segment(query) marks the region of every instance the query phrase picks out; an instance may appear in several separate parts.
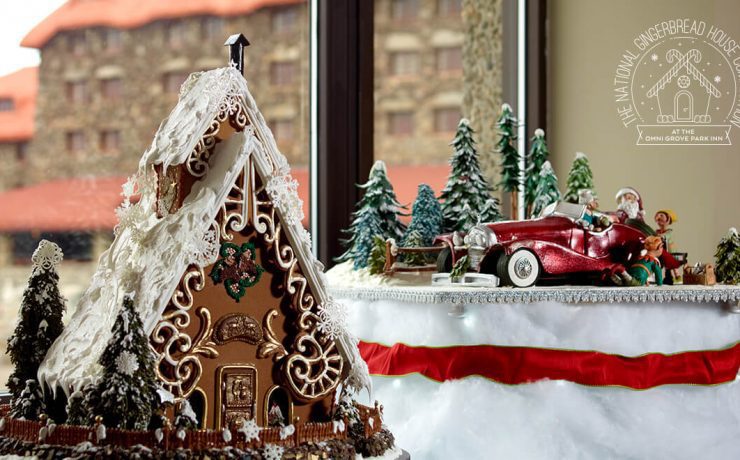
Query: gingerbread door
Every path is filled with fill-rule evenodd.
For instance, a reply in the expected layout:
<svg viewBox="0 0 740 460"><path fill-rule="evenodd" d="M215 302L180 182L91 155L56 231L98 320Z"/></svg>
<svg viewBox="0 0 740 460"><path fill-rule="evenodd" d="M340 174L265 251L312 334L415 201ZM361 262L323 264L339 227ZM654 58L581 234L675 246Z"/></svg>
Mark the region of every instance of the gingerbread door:
<svg viewBox="0 0 740 460"><path fill-rule="evenodd" d="M216 419L216 429L228 426L242 419L246 420L253 419L256 414L257 372L255 367L239 365L227 365L218 367L216 374L217 385L215 415Z"/></svg>

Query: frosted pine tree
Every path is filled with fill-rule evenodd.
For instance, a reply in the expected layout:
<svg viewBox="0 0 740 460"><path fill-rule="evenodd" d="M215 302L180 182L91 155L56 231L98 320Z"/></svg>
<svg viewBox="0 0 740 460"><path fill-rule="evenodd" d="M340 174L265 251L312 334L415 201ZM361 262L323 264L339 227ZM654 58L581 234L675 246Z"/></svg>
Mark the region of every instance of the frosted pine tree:
<svg viewBox="0 0 740 460"><path fill-rule="evenodd" d="M536 218L544 208L550 204L559 201L561 197L558 187L558 180L549 161L545 161L541 169L539 179L535 193L535 197L533 204L531 216Z"/></svg>
<svg viewBox="0 0 740 460"><path fill-rule="evenodd" d="M409 237L412 232L418 232L421 238L419 246L431 246L433 239L442 232L443 219L441 207L432 189L426 184L420 184L418 187L417 197L412 208L412 220L401 242L401 246L407 246Z"/></svg>
<svg viewBox="0 0 740 460"><path fill-rule="evenodd" d="M500 203L498 199L492 196L490 199L486 201L482 208L480 212L480 222L494 222L504 220L500 210Z"/></svg>
<svg viewBox="0 0 740 460"><path fill-rule="evenodd" d="M349 239L344 241L348 249L336 261L343 261L353 260L355 269L366 267L374 236L379 235L384 239L391 238L400 241L406 228L398 218L402 213L403 208L397 200L393 187L388 179L384 162L377 160L371 169L368 182L359 186L365 190L364 196L357 205L357 210L352 215L353 221L350 227L346 232L350 235Z"/></svg>
<svg viewBox="0 0 740 460"><path fill-rule="evenodd" d="M57 268L64 257L59 245L42 239L32 256L32 271L28 286L24 292L19 315L19 320L9 340L7 351L14 369L9 378L7 384L14 400L24 397L23 393L35 397L35 390L24 391L29 387L28 381L34 381L32 388L38 389L37 376L38 369L51 345L61 333L63 329L62 317L65 309L65 300L59 292Z"/></svg>
<svg viewBox="0 0 740 460"><path fill-rule="evenodd" d="M475 211L466 203L460 211L457 218L461 229L465 229L468 230L475 225L481 222L480 215L479 213Z"/></svg>
<svg viewBox="0 0 740 460"><path fill-rule="evenodd" d="M155 372L155 363L153 354L149 347L147 336L144 331L142 322L130 297L125 297L120 311L114 325L111 338L100 359L103 372L95 392L97 402L92 415L102 415L105 426L126 429L146 430L153 413L159 403L158 382Z"/></svg>
<svg viewBox="0 0 740 460"><path fill-rule="evenodd" d="M730 228L726 236L719 242L715 256L716 262L715 273L718 282L729 284L740 284L740 236L735 228Z"/></svg>
<svg viewBox="0 0 740 460"><path fill-rule="evenodd" d="M518 215L518 194L521 184L520 156L516 148L518 120L515 117L509 104L504 103L501 108L501 113L497 122L500 137L496 145L497 152L501 153L502 159L501 168L501 180L498 185L506 192L511 193L511 213L512 219L516 220Z"/></svg>
<svg viewBox="0 0 740 460"><path fill-rule="evenodd" d="M532 145L526 160L525 184L524 188L525 194L525 203L528 216L536 216L537 214L533 212L533 207L537 193L537 189L540 178L540 172L549 155L549 151L546 143L544 130L537 128L531 141Z"/></svg>
<svg viewBox="0 0 740 460"><path fill-rule="evenodd" d="M440 199L443 200L441 207L443 215L445 232L458 230L465 231L469 229L470 213L475 214L475 221L484 205L491 197L491 187L483 176L480 166L473 136L474 132L467 119L461 119L458 125L456 135L451 144L455 151L450 161L451 167L451 172L446 185L441 194ZM468 215L462 219L461 214L466 206Z"/></svg>
<svg viewBox="0 0 740 460"><path fill-rule="evenodd" d="M12 400L11 411L12 417L20 419L32 420L36 420L41 413L46 411L46 407L44 401L44 397L39 384L36 379L28 379L25 383L24 387L19 396Z"/></svg>
<svg viewBox="0 0 740 460"><path fill-rule="evenodd" d="M581 152L577 152L569 173L566 184L566 191L563 200L572 203L578 203L578 194L582 189L594 190L593 175L586 155Z"/></svg>
<svg viewBox="0 0 740 460"><path fill-rule="evenodd" d="M426 264L429 262L425 253L408 253L403 255L403 262L411 266L421 266ZM421 234L418 230L413 230L407 234L404 246L411 248L418 248L424 246L423 238Z"/></svg>

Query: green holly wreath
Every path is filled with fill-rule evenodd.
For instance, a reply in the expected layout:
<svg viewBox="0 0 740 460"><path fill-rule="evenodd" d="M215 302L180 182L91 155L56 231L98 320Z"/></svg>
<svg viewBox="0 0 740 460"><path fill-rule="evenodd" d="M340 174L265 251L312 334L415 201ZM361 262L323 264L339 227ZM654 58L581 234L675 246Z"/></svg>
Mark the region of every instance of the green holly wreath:
<svg viewBox="0 0 740 460"><path fill-rule="evenodd" d="M223 242L219 252L220 258L214 265L209 275L215 284L223 283L226 289L227 294L238 302L244 295L247 288L253 286L259 281L265 269L255 262L256 250L253 243L244 243L240 246L229 242Z"/></svg>

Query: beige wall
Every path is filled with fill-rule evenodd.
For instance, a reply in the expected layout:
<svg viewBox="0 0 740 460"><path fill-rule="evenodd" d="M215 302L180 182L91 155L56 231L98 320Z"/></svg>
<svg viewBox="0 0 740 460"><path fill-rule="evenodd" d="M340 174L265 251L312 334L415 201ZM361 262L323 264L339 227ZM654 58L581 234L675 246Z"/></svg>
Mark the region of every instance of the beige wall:
<svg viewBox="0 0 740 460"><path fill-rule="evenodd" d="M655 211L666 206L676 211L680 221L673 227L678 248L687 251L691 262L712 260L717 242L731 226L740 227L740 128L732 127L730 134L733 146L636 146L637 132L633 125L626 129L620 122L613 94L615 71L625 49L636 49L632 42L639 33L661 21L677 18L688 18L706 21L707 27L714 25L724 30L734 39L740 41L740 2L713 0L550 0L550 101L549 136L554 166L563 187L575 151L583 151L589 156L602 209L614 209L614 193L622 186L632 185L642 194L650 222ZM733 84L723 80L723 86L732 92ZM736 78L738 89L740 95L740 79Z"/></svg>

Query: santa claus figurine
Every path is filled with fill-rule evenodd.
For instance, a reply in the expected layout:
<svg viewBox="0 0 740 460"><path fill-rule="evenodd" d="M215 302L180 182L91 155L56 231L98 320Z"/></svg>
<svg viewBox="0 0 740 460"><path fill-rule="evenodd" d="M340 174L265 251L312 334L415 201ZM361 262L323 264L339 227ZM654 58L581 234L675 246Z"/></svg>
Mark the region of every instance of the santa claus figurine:
<svg viewBox="0 0 740 460"><path fill-rule="evenodd" d="M633 187L624 187L618 191L615 198L617 203L616 217L620 223L623 223L628 219L637 220L644 223L645 210L644 212L643 203L640 195Z"/></svg>

